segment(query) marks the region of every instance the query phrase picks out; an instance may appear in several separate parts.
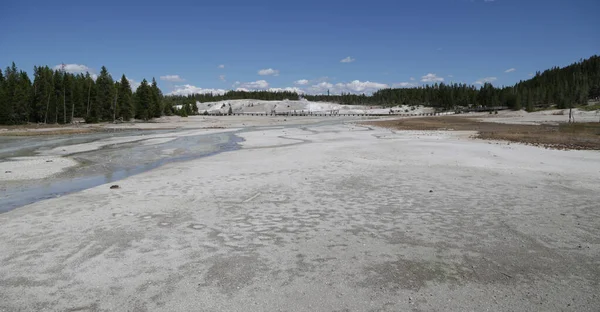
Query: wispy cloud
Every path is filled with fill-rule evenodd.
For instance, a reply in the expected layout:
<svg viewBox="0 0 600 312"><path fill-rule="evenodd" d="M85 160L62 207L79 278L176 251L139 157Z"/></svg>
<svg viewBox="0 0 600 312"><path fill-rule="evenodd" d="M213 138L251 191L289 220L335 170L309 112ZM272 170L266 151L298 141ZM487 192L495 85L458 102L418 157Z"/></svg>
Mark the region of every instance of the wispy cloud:
<svg viewBox="0 0 600 312"><path fill-rule="evenodd" d="M516 69L515 68L512 68L508 69L504 72L506 73L510 73L516 71Z"/></svg>
<svg viewBox="0 0 600 312"><path fill-rule="evenodd" d="M284 88L269 88L268 91L273 92L294 92L299 94L303 94L305 93L304 90L301 89L296 87L286 87Z"/></svg>
<svg viewBox="0 0 600 312"><path fill-rule="evenodd" d="M345 58L340 61L342 63L350 63L355 61L355 59L349 56Z"/></svg>
<svg viewBox="0 0 600 312"><path fill-rule="evenodd" d="M233 87L243 91L252 90L265 90L269 88L269 84L267 81L263 80L257 80L259 81L249 82L240 82L238 81L234 83Z"/></svg>
<svg viewBox="0 0 600 312"><path fill-rule="evenodd" d="M226 76L224 75L220 75L219 78L221 81L226 82Z"/></svg>
<svg viewBox="0 0 600 312"><path fill-rule="evenodd" d="M309 82L309 80L305 79L302 79L295 81L294 84L299 85L307 85Z"/></svg>
<svg viewBox="0 0 600 312"><path fill-rule="evenodd" d="M328 90L332 93L337 94L343 93L362 94L362 93L369 94L381 89L389 88L389 84L367 81L363 81L355 80L350 82L344 83L339 83L333 84L329 82L323 81L317 84L311 86L307 89L307 93L316 94L325 94Z"/></svg>
<svg viewBox="0 0 600 312"><path fill-rule="evenodd" d="M271 69L273 68L270 68L266 69L262 69L258 71L258 74L262 76L269 76L267 75L278 76L279 74L279 70Z"/></svg>
<svg viewBox="0 0 600 312"><path fill-rule="evenodd" d="M167 94L170 95L180 95L201 94L205 94L210 93L215 94L219 94L221 95L227 92L227 90L221 89L210 89L212 88L207 89L198 87L191 85L187 84L185 85L176 86L176 89L171 92Z"/></svg>
<svg viewBox="0 0 600 312"><path fill-rule="evenodd" d="M426 75L421 77L421 82L443 82L444 80L444 78L440 77L439 78L436 74L430 73L429 73Z"/></svg>
<svg viewBox="0 0 600 312"><path fill-rule="evenodd" d="M415 78L414 77L410 77L411 82L412 81L415 81Z"/></svg>
<svg viewBox="0 0 600 312"><path fill-rule="evenodd" d="M54 66L54 70L60 70L64 69L65 72L72 73L76 73L74 74L81 73L90 72L90 74L94 72L93 70L85 65L79 64L61 64Z"/></svg>
<svg viewBox="0 0 600 312"><path fill-rule="evenodd" d="M130 85L130 89L131 87L132 91L135 91L141 84L141 82L139 82L133 79L126 77Z"/></svg>
<svg viewBox="0 0 600 312"><path fill-rule="evenodd" d="M402 82L398 83L392 84L392 87L395 88L407 88L416 87L417 85L417 84L410 82Z"/></svg>
<svg viewBox="0 0 600 312"><path fill-rule="evenodd" d="M225 68L225 65L224 64L220 64L219 66L218 64L218 68L223 69Z"/></svg>
<svg viewBox="0 0 600 312"><path fill-rule="evenodd" d="M160 76L160 79L164 81L175 82L181 82L186 81L178 75L166 75L164 76Z"/></svg>
<svg viewBox="0 0 600 312"><path fill-rule="evenodd" d="M491 83L497 80L497 77L484 77L486 78L482 78L476 81L475 84L482 85L486 83Z"/></svg>

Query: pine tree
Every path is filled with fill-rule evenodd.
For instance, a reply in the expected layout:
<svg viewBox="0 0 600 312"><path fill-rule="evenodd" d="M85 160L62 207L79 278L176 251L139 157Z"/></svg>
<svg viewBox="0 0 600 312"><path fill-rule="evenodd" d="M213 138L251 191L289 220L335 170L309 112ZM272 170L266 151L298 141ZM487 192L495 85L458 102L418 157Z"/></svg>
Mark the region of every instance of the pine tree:
<svg viewBox="0 0 600 312"><path fill-rule="evenodd" d="M31 82L26 71L20 71L19 74L18 87L15 93L14 104L14 119L16 124L28 123L29 114L29 110L31 98L31 92L32 86Z"/></svg>
<svg viewBox="0 0 600 312"><path fill-rule="evenodd" d="M152 79L151 92L151 117L156 118L157 118L161 117L163 113L162 110L162 93L158 87L155 78Z"/></svg>
<svg viewBox="0 0 600 312"><path fill-rule="evenodd" d="M90 116L92 117L92 120L99 121L105 121L112 120L113 115L114 97L115 92L113 79L108 72L105 66L102 66L100 74L97 79L95 85L96 85L95 110L93 108L90 112Z"/></svg>
<svg viewBox="0 0 600 312"><path fill-rule="evenodd" d="M54 91L53 76L53 71L47 66L42 67L34 67L34 79L33 94L30 109L30 122L46 122L46 108L48 107L51 96Z"/></svg>
<svg viewBox="0 0 600 312"><path fill-rule="evenodd" d="M128 80L125 75L122 75L119 85L118 94L118 99L117 104L118 112L117 116L123 120L128 121L134 116L134 112L133 97L131 88Z"/></svg>
<svg viewBox="0 0 600 312"><path fill-rule="evenodd" d="M18 70L15 63L13 62L11 67L7 67L3 79L3 90L2 92L3 98L0 102L0 124L19 124L26 123L28 119L28 110L30 105L31 89L31 82L26 72Z"/></svg>
<svg viewBox="0 0 600 312"><path fill-rule="evenodd" d="M150 119L150 111L151 107L150 107L152 99L152 94L151 89L146 80L147 79L143 79L140 85L137 89L135 93L136 103L135 115L137 119L146 120Z"/></svg>
<svg viewBox="0 0 600 312"><path fill-rule="evenodd" d="M11 67L6 68L4 76L5 76L3 85L4 85L2 106L0 112L0 124L13 124L13 114L14 92L16 89L18 80L16 71L17 71L15 63L13 62Z"/></svg>
<svg viewBox="0 0 600 312"><path fill-rule="evenodd" d="M88 72L86 72L85 81L86 100L85 105L86 105L85 114L85 118L86 122L98 122L99 118L98 117L98 113L95 107L96 89L96 85L94 80Z"/></svg>

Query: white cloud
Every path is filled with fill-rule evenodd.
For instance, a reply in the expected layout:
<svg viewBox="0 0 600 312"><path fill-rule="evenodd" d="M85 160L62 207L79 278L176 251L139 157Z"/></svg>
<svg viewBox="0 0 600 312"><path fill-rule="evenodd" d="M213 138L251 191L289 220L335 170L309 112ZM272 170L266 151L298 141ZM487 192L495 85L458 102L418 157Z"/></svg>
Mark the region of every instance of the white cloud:
<svg viewBox="0 0 600 312"><path fill-rule="evenodd" d="M128 81L133 92L134 91L141 85L141 82L138 82L133 79L131 79L127 77L126 78Z"/></svg>
<svg viewBox="0 0 600 312"><path fill-rule="evenodd" d="M508 73L516 71L516 69L515 68L512 68L508 69L504 72L507 73Z"/></svg>
<svg viewBox="0 0 600 312"><path fill-rule="evenodd" d="M415 81L415 78L414 77L410 77L411 82L412 81Z"/></svg>
<svg viewBox="0 0 600 312"><path fill-rule="evenodd" d="M349 56L345 58L340 61L342 63L350 63L355 61L355 59L350 57L351 56Z"/></svg>
<svg viewBox="0 0 600 312"><path fill-rule="evenodd" d="M224 64L220 64L219 66L218 64L218 68L223 69L225 68L225 65Z"/></svg>
<svg viewBox="0 0 600 312"><path fill-rule="evenodd" d="M296 87L286 87L284 88L269 88L268 91L273 92L285 92L283 91L291 92L295 92L299 94L303 94L305 92L301 89Z"/></svg>
<svg viewBox="0 0 600 312"><path fill-rule="evenodd" d="M294 84L299 85L307 85L309 82L309 80L303 79L299 80L298 80L294 82Z"/></svg>
<svg viewBox="0 0 600 312"><path fill-rule="evenodd" d="M92 80L95 81L97 80L98 76L99 75L93 74L90 75Z"/></svg>
<svg viewBox="0 0 600 312"><path fill-rule="evenodd" d="M535 75L533 73L529 73L529 76L532 77Z"/></svg>
<svg viewBox="0 0 600 312"><path fill-rule="evenodd" d="M455 76L451 75L448 75L449 78L453 78Z"/></svg>
<svg viewBox="0 0 600 312"><path fill-rule="evenodd" d="M222 89L206 89L187 84L183 85L179 85L171 92L167 95L184 95L182 96L193 94L206 94L208 93L219 94L221 95L227 92L226 90Z"/></svg>
<svg viewBox="0 0 600 312"><path fill-rule="evenodd" d="M439 78L436 74L430 73L429 73L426 75L421 77L421 82L443 82L444 80L444 78L440 77Z"/></svg>
<svg viewBox="0 0 600 312"><path fill-rule="evenodd" d="M389 85L382 83L375 82L355 80L347 83L340 83L334 84L327 82L323 82L313 85L308 88L308 93L317 94L322 94L327 93L328 89L332 94L348 93L357 94L370 94L380 89L389 88Z"/></svg>
<svg viewBox="0 0 600 312"><path fill-rule="evenodd" d="M241 90L239 91L256 90L265 90L269 88L269 84L267 81L263 80L257 80L259 81L250 82L246 82L242 83L238 81L232 86L234 87L238 87L236 88Z"/></svg>
<svg viewBox="0 0 600 312"><path fill-rule="evenodd" d="M497 80L497 78L495 77L485 77L487 78L483 78L476 81L475 84L482 85L486 83L491 83Z"/></svg>
<svg viewBox="0 0 600 312"><path fill-rule="evenodd" d="M417 85L417 84L409 82L402 82L393 84L392 83L392 87L395 88L407 88L416 87Z"/></svg>
<svg viewBox="0 0 600 312"><path fill-rule="evenodd" d="M226 76L224 75L219 75L219 79L224 82L226 82Z"/></svg>
<svg viewBox="0 0 600 312"><path fill-rule="evenodd" d="M178 75L166 75L164 76L160 76L160 79L164 81L175 82L181 82L186 81Z"/></svg>
<svg viewBox="0 0 600 312"><path fill-rule="evenodd" d="M269 69L262 69L258 71L258 74L262 76L269 76L267 75L278 76L279 74L279 70L275 70L271 68L267 68Z"/></svg>
<svg viewBox="0 0 600 312"><path fill-rule="evenodd" d="M310 86L308 90L310 94L322 94L327 92L328 90L333 91L333 84L324 81L317 84Z"/></svg>
<svg viewBox="0 0 600 312"><path fill-rule="evenodd" d="M93 71L92 69L84 65L79 64L59 64L54 67L54 70L62 70L64 65L64 68L65 72L72 73L83 73L88 72L92 73Z"/></svg>

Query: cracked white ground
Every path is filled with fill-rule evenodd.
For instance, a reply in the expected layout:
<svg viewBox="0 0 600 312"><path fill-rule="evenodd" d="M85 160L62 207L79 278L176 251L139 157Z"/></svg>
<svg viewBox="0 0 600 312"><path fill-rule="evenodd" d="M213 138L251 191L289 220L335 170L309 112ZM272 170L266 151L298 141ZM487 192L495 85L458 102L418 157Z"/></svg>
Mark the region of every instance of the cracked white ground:
<svg viewBox="0 0 600 312"><path fill-rule="evenodd" d="M596 311L600 304L600 219L599 200L600 154L595 151L559 151L506 143L471 140L465 133L398 131L340 124L263 130L239 134L246 139L240 150L165 166L119 181L120 189L112 190L106 185L18 208L0 215L0 311L410 311Z"/></svg>

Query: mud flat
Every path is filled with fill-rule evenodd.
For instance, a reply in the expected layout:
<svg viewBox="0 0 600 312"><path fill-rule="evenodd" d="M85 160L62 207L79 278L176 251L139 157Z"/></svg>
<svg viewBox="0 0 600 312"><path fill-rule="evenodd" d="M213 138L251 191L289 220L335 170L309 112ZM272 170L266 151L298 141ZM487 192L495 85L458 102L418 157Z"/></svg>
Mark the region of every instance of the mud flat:
<svg viewBox="0 0 600 312"><path fill-rule="evenodd" d="M600 158L597 151L566 151L468 138L472 132L429 131L398 131L352 124L338 125L309 125L293 129L272 127L237 134L245 139L241 149L204 158L170 164L119 181L120 189L109 189L110 183L16 209L0 215L0 311L86 310L175 311L596 311L600 303L600 214L597 189L600 175Z"/></svg>

